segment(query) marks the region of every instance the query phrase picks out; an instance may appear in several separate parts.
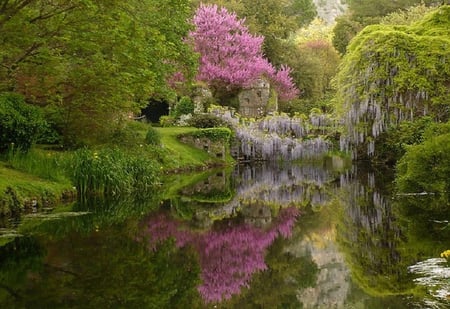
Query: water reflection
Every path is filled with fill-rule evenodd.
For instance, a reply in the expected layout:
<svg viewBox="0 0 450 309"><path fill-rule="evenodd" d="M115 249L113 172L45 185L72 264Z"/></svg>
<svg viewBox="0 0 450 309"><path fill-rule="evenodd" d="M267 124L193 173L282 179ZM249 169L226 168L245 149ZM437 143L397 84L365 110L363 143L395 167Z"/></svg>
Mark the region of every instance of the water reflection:
<svg viewBox="0 0 450 309"><path fill-rule="evenodd" d="M253 274L259 271L266 270L267 266L264 259L266 250L278 236L289 237L296 218L298 214L298 209L291 207L279 211L276 221L268 228L263 230L247 224L231 223L204 232L200 232L189 229L188 224L175 220L164 214L150 217L146 222L146 228L145 233L152 247L164 240L171 237L175 238L177 247L182 248L188 246L194 247L199 255L202 284L197 288L206 302L217 302L240 293L241 288L248 285Z"/></svg>
<svg viewBox="0 0 450 309"><path fill-rule="evenodd" d="M449 209L447 201L441 197L394 197L390 194L392 179L386 173L357 166L345 170L342 159L334 158L327 161L300 165L244 165L232 170L216 171L186 176L174 175L165 180L165 184L152 198L111 201L95 201L60 210L60 214L34 215L23 219L17 229L7 231L5 240L0 240L0 307L23 308L38 304L42 307L198 308L407 308L445 308L449 306L448 276L431 282L425 280L436 265L430 262L450 246ZM448 274L448 265L438 264L443 273Z"/></svg>

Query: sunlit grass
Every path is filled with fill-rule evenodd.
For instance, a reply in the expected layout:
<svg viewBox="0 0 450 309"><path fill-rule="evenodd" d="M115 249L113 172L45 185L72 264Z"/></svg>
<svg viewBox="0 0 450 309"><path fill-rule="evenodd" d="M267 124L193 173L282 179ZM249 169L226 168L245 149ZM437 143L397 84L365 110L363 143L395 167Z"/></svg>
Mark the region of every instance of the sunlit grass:
<svg viewBox="0 0 450 309"><path fill-rule="evenodd" d="M162 128L155 128L161 135L161 147L162 147L169 151L170 159L169 157L164 167L167 169L187 168L204 167L211 163L220 162L217 158L215 158L204 151L189 145L181 143L178 139L179 134L184 134L198 130L197 128L183 127L166 127Z"/></svg>
<svg viewBox="0 0 450 309"><path fill-rule="evenodd" d="M17 205L10 205L13 203L8 203L12 198L16 199L19 204L23 206L26 200L35 199L41 206L44 200L52 204L58 202L65 191L73 191L73 188L71 184L68 180L62 181L63 180L55 181L47 180L34 175L33 175L9 168L4 162L0 162L0 212L6 214L13 210L9 207L20 207Z"/></svg>

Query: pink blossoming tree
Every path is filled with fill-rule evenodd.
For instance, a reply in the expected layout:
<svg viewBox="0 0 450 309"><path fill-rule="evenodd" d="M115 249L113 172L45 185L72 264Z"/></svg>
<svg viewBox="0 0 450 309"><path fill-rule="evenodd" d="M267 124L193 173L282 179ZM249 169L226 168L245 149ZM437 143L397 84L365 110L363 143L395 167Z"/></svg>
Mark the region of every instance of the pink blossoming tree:
<svg viewBox="0 0 450 309"><path fill-rule="evenodd" d="M283 66L277 71L264 56L262 52L263 37L252 35L244 24L245 20L239 19L235 13L230 13L224 8L220 8L216 5L202 5L197 10L193 20L195 30L190 32L190 37L195 51L200 54L200 64L197 79L206 83L213 89L230 91L248 87L258 78L264 76L269 79L279 94L281 100L289 100L294 98L300 93L289 74L290 68Z"/></svg>

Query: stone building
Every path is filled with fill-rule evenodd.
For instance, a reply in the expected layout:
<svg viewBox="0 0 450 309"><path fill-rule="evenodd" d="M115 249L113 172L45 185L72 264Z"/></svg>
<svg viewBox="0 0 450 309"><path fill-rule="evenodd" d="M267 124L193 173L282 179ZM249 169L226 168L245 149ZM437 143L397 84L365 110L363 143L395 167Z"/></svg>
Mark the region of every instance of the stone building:
<svg viewBox="0 0 450 309"><path fill-rule="evenodd" d="M239 114L245 117L257 118L262 117L271 112L277 111L278 107L277 100L275 93L271 91L270 84L266 79L260 78L255 81L252 86L246 89L241 90L238 95L239 105Z"/></svg>

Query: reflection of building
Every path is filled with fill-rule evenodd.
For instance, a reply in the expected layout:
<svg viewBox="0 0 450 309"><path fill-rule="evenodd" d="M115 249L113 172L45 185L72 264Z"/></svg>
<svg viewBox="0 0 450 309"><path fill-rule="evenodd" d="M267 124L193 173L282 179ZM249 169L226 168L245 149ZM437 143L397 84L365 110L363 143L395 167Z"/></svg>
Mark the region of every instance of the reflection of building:
<svg viewBox="0 0 450 309"><path fill-rule="evenodd" d="M272 217L271 208L267 205L261 201L257 203L247 203L242 206L242 214L244 217L245 222L253 225L257 227L264 227L268 225L272 222Z"/></svg>
<svg viewBox="0 0 450 309"><path fill-rule="evenodd" d="M272 112L277 110L277 101L276 97L271 96L270 84L266 79L260 78L255 81L252 86L246 89L241 90L238 96L239 102L239 112L242 116L247 117L251 117L256 118L264 116L268 113Z"/></svg>
<svg viewBox="0 0 450 309"><path fill-rule="evenodd" d="M297 297L303 305L303 308L345 308L345 304L350 290L350 272L345 262L344 255L340 252L336 242L335 235L336 231L332 228L327 230L323 230L306 234L303 240L286 249L295 256L310 256L319 269L316 282L314 286L299 290Z"/></svg>

